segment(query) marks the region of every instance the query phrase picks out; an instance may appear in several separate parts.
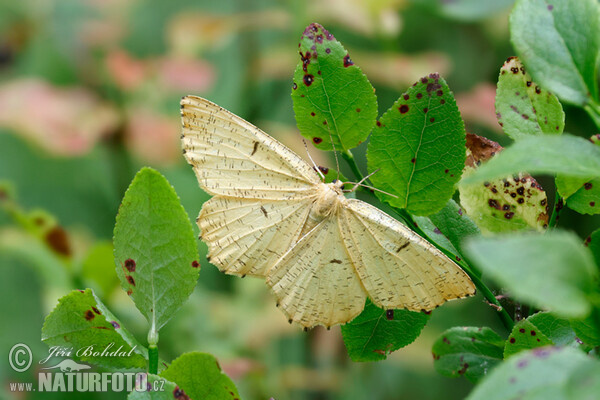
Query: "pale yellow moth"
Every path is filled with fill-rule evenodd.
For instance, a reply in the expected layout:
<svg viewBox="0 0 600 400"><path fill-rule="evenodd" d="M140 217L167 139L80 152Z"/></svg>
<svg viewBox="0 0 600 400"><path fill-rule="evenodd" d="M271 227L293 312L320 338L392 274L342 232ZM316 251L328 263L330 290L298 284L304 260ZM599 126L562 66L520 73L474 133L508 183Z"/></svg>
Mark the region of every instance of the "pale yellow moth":
<svg viewBox="0 0 600 400"><path fill-rule="evenodd" d="M209 261L227 274L263 276L276 296L278 304L289 319L306 327L321 325L328 327L350 321L360 313L364 307L367 296L378 306L387 309L431 310L448 300L474 295L475 287L466 273L436 248L402 224L370 204L343 196L341 182L325 184L310 165L285 146L243 119L207 100L188 95L181 100L183 130L182 139L185 157L193 167L201 187L213 197L204 204L197 220L202 239L209 245Z"/></svg>

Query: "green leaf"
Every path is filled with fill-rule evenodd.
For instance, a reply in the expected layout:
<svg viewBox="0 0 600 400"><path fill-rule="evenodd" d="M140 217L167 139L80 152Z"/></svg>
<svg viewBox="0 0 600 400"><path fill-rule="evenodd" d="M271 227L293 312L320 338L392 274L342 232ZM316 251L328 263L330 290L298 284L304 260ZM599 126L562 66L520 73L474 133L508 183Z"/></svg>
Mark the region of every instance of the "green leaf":
<svg viewBox="0 0 600 400"><path fill-rule="evenodd" d="M516 140L528 135L545 134L559 134L563 133L565 116L561 104L553 94L541 88L534 82L517 57L511 57L504 64L500 71L497 89L495 106L498 120L505 133Z"/></svg>
<svg viewBox="0 0 600 400"><path fill-rule="evenodd" d="M598 56L600 48L600 14L597 0L564 0L560 1L542 0L519 0L514 8L510 18L511 41L522 61L528 68L535 81L568 102L580 105L586 104L590 99L598 99L597 76Z"/></svg>
<svg viewBox="0 0 600 400"><path fill-rule="evenodd" d="M142 168L134 178L123 199L119 212L114 232L115 257L116 269L122 286L133 299L137 307L157 331L173 316L193 290L198 278L197 246L190 221L174 190L160 173L150 168Z"/></svg>
<svg viewBox="0 0 600 400"><path fill-rule="evenodd" d="M239 399L240 397L236 387L229 377L222 372L217 360L210 354L195 352L190 353L185 353L172 362L170 366L159 375L175 383L192 399L213 400L232 400Z"/></svg>
<svg viewBox="0 0 600 400"><path fill-rule="evenodd" d="M565 387L566 397L567 399L588 400L593 400L597 399L600 392L600 364L591 365L591 364L586 363L578 368L570 375Z"/></svg>
<svg viewBox="0 0 600 400"><path fill-rule="evenodd" d="M475 236L479 234L480 230L474 222L454 200L450 199L444 208L435 214L430 215L429 217L443 235L448 238L454 247L460 249L462 240L470 236Z"/></svg>
<svg viewBox="0 0 600 400"><path fill-rule="evenodd" d="M380 119L371 136L367 155L369 171L380 170L370 178L377 188L397 196L380 195L383 199L394 207L406 209L415 215L429 215L442 209L454 193L456 184L460 178L465 160L465 128L453 96L444 80L436 74L431 74L419 81L404 94L399 99Z"/></svg>
<svg viewBox="0 0 600 400"><path fill-rule="evenodd" d="M533 323L526 319L518 322L514 327L505 344L504 353L504 357L507 358L524 350L528 350L553 344L551 340L538 329Z"/></svg>
<svg viewBox="0 0 600 400"><path fill-rule="evenodd" d="M179 388L176 384L156 375L151 374L147 374L147 389L149 388L153 390L133 391L128 394L128 400L189 400L185 392Z"/></svg>
<svg viewBox="0 0 600 400"><path fill-rule="evenodd" d="M465 376L470 382L477 382L493 368L502 361L504 340L490 328L484 327L455 327L446 331L437 339L432 348L435 370L444 376L453 377Z"/></svg>
<svg viewBox="0 0 600 400"><path fill-rule="evenodd" d="M418 226L427 236L430 239L436 244L447 250L455 255L459 255L459 252L453 244L441 231L433 223L429 217L421 216L413 216L414 221Z"/></svg>
<svg viewBox="0 0 600 400"><path fill-rule="evenodd" d="M337 150L344 151L355 147L367 139L377 117L377 103L373 87L358 66L354 65L347 52L339 42L325 29L316 22L306 27L299 44L300 62L295 70L292 94L293 106L298 127L302 135L313 142L316 147L322 150L332 150L331 138Z"/></svg>
<svg viewBox="0 0 600 400"><path fill-rule="evenodd" d="M567 390L573 390L572 384L574 379L578 379L580 371L585 368L594 370L598 368L599 362L587 356L580 351L572 348L563 348L543 347L520 353L504 362L496 368L472 391L466 400L492 400L527 399L581 399L586 398L593 399L597 392L591 392L583 388L593 387L589 382L582 388L585 397L571 397L567 396ZM597 384L599 376L595 374L592 378L593 383Z"/></svg>
<svg viewBox="0 0 600 400"><path fill-rule="evenodd" d="M597 266L600 268L600 228L591 234L585 241L584 243L591 251L594 257Z"/></svg>
<svg viewBox="0 0 600 400"><path fill-rule="evenodd" d="M429 319L429 315L421 312L414 312L406 310L383 310L367 300L364 310L358 317L341 327L343 339L350 357L354 361L375 361L387 359L387 355L411 343L419 336L421 331Z"/></svg>
<svg viewBox="0 0 600 400"><path fill-rule="evenodd" d="M539 184L530 175L519 174L481 183L468 184L463 181L459 184L460 200L467 213L481 229L485 233L533 229L542 231L547 227L548 219L546 194ZM503 149L499 144L486 138L471 134L467 134L467 161L463 176L467 177L476 171L479 165L500 153Z"/></svg>
<svg viewBox="0 0 600 400"><path fill-rule="evenodd" d="M60 299L58 304L52 312L47 316L42 329L42 339L47 345L71 348L73 353L71 357L93 364L113 369L144 369L147 364L147 349L137 342L133 335L126 330L120 322L97 297L90 288L83 291L75 290ZM86 354L87 347L92 352L100 352L100 355ZM114 353L123 351L126 355ZM106 349L105 355L101 354ZM78 349L82 352L77 354Z"/></svg>
<svg viewBox="0 0 600 400"><path fill-rule="evenodd" d="M570 322L573 329L580 340L586 344L593 346L600 346L600 311L597 307L592 310L589 316L581 319L572 319Z"/></svg>
<svg viewBox="0 0 600 400"><path fill-rule="evenodd" d="M547 337L551 340L553 344L560 346L565 346L571 344L576 338L575 333L571 328L569 320L558 317L552 313L548 312L539 312L527 318L528 321L534 325Z"/></svg>
<svg viewBox="0 0 600 400"><path fill-rule="evenodd" d="M600 178L600 148L594 145L585 139L565 134L560 136L549 136L545 135L526 137L510 146L481 166L471 175L463 179L462 183L480 183L517 174L525 171L530 174L562 174L567 176L587 178Z"/></svg>
<svg viewBox="0 0 600 400"><path fill-rule="evenodd" d="M566 205L571 209L582 214L600 214L600 178L592 179L567 177L559 175L556 179L556 183L557 189L564 200Z"/></svg>
<svg viewBox="0 0 600 400"><path fill-rule="evenodd" d="M574 234L565 232L549 232L544 235L526 233L488 238L479 237L468 240L465 249L475 264L491 278L504 287L517 299L540 308L548 308L558 315L566 317L585 317L590 311L590 303L588 297L594 290L593 282L598 273L590 253Z"/></svg>
<svg viewBox="0 0 600 400"><path fill-rule="evenodd" d="M112 243L103 241L95 244L88 252L82 264L81 274L83 279L93 285L99 288L104 298L108 297L118 285L119 281L117 276L114 272L114 250Z"/></svg>

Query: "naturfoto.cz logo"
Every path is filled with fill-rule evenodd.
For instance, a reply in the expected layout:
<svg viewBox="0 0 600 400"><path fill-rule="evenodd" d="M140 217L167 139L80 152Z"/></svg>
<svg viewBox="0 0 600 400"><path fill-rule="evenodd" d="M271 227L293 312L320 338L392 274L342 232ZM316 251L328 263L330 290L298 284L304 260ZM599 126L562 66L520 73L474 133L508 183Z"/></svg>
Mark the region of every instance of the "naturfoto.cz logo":
<svg viewBox="0 0 600 400"><path fill-rule="evenodd" d="M156 380L150 383L145 372L102 372L87 372L91 367L86 364L78 363L70 359L64 359L57 364L49 367L41 368L38 374L37 388L33 388L33 383L11 382L9 386L12 392L31 392L35 391L44 392L88 392L157 391L163 391L164 380ZM72 348L51 347L49 356L38 362L44 365L52 356L70 356L74 354L80 356L84 355L98 357L128 357L134 349L129 352L121 351L121 347L113 350L114 344L110 344L102 349L94 349L94 346L87 346L76 351ZM18 372L26 372L32 364L32 354L30 348L22 342L13 346L9 353L9 363L12 369Z"/></svg>

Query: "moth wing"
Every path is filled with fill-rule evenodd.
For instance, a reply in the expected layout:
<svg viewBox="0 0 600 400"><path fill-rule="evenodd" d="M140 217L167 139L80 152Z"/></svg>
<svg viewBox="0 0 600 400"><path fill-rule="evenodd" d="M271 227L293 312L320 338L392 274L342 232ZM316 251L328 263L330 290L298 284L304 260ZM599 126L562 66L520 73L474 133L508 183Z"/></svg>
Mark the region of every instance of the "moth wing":
<svg viewBox="0 0 600 400"><path fill-rule="evenodd" d="M448 300L470 296L475 293L475 286L466 273L439 250L411 230L377 208L359 200L348 199L340 213L344 241L353 260L362 283L368 294L375 304L385 309L397 309L404 308L416 311L433 309Z"/></svg>
<svg viewBox="0 0 600 400"><path fill-rule="evenodd" d="M193 96L186 96L181 101L181 109L183 129L182 140L184 154L188 162L192 165L200 184L204 190L210 194L243 198L278 200L298 199L313 194L315 185L320 182L319 177L310 165L285 146L243 119L205 99Z"/></svg>
<svg viewBox="0 0 600 400"><path fill-rule="evenodd" d="M261 200L225 197L216 196L204 203L198 219L198 224L202 232L201 237L209 246L209 261L217 266L220 270L229 274L264 276L268 268L276 263L279 258L297 241L310 211L311 200L277 201Z"/></svg>
<svg viewBox="0 0 600 400"><path fill-rule="evenodd" d="M366 294L343 242L338 219L333 216L323 220L296 243L267 273L267 282L274 292L280 307L290 320L299 323L305 327L312 327L320 324L328 327L337 324L348 322L358 315L364 307Z"/></svg>

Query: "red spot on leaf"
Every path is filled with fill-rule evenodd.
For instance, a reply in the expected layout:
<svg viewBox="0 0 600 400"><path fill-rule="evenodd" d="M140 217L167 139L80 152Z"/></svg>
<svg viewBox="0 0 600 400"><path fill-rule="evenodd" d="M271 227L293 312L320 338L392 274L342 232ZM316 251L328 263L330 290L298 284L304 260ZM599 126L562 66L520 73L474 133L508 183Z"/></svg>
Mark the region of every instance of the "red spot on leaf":
<svg viewBox="0 0 600 400"><path fill-rule="evenodd" d="M348 67L355 64L353 62L350 58L348 53L344 58L343 61L344 67Z"/></svg>
<svg viewBox="0 0 600 400"><path fill-rule="evenodd" d="M92 310L86 310L85 314L84 315L86 320L90 321L91 320L95 317L94 312L93 314Z"/></svg>
<svg viewBox="0 0 600 400"><path fill-rule="evenodd" d="M317 137L313 137L313 139L312 139L315 144L319 144L324 140L321 138Z"/></svg>
<svg viewBox="0 0 600 400"><path fill-rule="evenodd" d="M400 113L404 114L409 111L409 106L407 105L401 105L399 108Z"/></svg>
<svg viewBox="0 0 600 400"><path fill-rule="evenodd" d="M125 259L124 265L126 269L130 272L135 272L136 268L136 264L134 260L130 258L126 260Z"/></svg>
<svg viewBox="0 0 600 400"><path fill-rule="evenodd" d="M303 76L303 81L306 86L310 86L314 81L314 76L311 74L307 74Z"/></svg>

